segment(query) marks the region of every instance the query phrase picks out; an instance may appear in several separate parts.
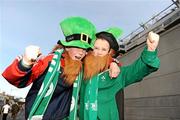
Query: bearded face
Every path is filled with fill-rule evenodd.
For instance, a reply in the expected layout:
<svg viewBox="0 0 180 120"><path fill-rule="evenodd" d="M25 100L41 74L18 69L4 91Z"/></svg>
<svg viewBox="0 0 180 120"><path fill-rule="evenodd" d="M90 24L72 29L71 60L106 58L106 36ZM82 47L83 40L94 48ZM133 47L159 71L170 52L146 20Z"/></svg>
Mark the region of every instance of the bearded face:
<svg viewBox="0 0 180 120"><path fill-rule="evenodd" d="M108 69L110 62L112 58L110 54L108 54L104 56L95 56L93 52L91 50L86 56L84 60L84 79L86 80L91 78L95 75L107 69Z"/></svg>
<svg viewBox="0 0 180 120"><path fill-rule="evenodd" d="M63 55L65 63L62 76L64 79L66 84L67 83L68 85L72 85L74 82L76 78L79 74L81 70L82 66L82 62L79 60L73 60L70 56L66 50L65 53Z"/></svg>

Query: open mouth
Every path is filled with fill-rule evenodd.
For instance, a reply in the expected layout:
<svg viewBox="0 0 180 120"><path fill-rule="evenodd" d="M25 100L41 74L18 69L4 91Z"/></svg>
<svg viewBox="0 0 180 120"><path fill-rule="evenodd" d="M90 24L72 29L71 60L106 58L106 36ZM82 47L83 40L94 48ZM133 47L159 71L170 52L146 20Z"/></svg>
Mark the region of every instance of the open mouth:
<svg viewBox="0 0 180 120"><path fill-rule="evenodd" d="M79 56L75 56L75 59L80 60L81 60L81 57Z"/></svg>

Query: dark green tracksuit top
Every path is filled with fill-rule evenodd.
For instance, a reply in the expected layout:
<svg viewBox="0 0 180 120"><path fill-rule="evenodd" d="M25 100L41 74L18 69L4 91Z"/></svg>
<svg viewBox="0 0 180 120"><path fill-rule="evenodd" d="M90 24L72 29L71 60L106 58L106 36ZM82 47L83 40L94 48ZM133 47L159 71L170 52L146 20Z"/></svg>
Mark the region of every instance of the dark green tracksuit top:
<svg viewBox="0 0 180 120"><path fill-rule="evenodd" d="M141 54L141 56L133 63L131 65L119 67L121 71L118 77L113 79L110 79L109 74L109 72L106 72L98 75L97 79L99 79L98 85L98 89L97 106L98 106L97 113L97 119L104 120L119 120L119 116L116 101L115 96L116 94L119 90L124 88L129 85L140 81L146 76L153 72L157 71L160 65L160 61L158 57L157 56L157 50L153 52L147 51L147 47L146 47ZM80 109L80 120L83 120L83 113ZM83 96L81 96L80 98L80 102L83 99ZM81 91L81 95L83 95L83 91ZM82 86L83 88L83 83Z"/></svg>

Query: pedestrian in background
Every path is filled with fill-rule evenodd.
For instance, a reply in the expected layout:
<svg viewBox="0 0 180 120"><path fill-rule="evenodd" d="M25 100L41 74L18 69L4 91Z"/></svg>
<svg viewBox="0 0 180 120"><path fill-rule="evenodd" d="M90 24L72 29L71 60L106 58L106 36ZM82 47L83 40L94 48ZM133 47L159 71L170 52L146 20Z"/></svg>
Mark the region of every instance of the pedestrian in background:
<svg viewBox="0 0 180 120"><path fill-rule="evenodd" d="M6 103L2 108L2 114L3 112L2 120L7 120L8 113L10 112L11 108L9 104L10 103L6 101Z"/></svg>

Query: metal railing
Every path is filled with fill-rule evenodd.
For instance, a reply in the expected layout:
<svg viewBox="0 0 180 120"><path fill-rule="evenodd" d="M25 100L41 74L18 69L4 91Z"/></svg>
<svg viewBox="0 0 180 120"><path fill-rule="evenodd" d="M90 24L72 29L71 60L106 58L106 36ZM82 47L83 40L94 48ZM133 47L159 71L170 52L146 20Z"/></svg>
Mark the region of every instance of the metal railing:
<svg viewBox="0 0 180 120"><path fill-rule="evenodd" d="M164 28L173 22L180 17L180 13L179 2L178 0L177 1L173 1L173 3L169 6L163 10L146 22L142 24L140 24L140 27L139 27L129 34L123 38L119 40L120 48L122 50L127 51L133 47L142 43L145 41L146 41L146 36L148 32L152 30L157 33L158 33L164 30Z"/></svg>

